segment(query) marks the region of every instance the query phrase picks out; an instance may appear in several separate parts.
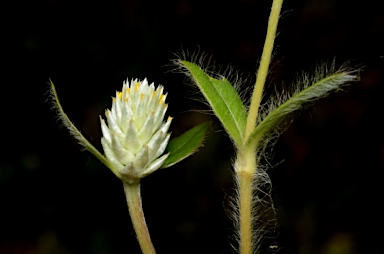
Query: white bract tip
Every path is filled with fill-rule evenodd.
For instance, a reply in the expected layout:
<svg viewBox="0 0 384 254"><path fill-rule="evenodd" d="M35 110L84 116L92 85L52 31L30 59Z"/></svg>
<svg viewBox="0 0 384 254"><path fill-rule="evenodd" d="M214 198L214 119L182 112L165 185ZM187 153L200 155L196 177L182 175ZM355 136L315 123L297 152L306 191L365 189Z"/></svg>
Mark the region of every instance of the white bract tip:
<svg viewBox="0 0 384 254"><path fill-rule="evenodd" d="M116 97L112 97L112 106L111 110L107 109L105 113L107 124L100 116L101 122L101 128L103 136L101 140L102 145L106 159L116 168L122 179L129 182L134 182L160 168L169 154L162 155L168 143L170 135L167 132L173 118L168 117L167 121L163 121L168 104L165 104L166 94L163 94L163 87L159 85L156 89L153 83L149 85L146 79L142 81L134 80L124 82L123 87L121 92L116 92Z"/></svg>

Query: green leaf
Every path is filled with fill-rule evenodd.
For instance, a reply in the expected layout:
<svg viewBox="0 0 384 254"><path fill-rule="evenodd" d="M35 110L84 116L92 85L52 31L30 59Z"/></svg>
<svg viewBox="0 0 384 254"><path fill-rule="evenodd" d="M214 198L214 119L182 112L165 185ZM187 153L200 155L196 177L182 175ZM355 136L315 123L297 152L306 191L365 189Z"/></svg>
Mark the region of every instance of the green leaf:
<svg viewBox="0 0 384 254"><path fill-rule="evenodd" d="M79 143L82 146L91 153L110 169L117 177L121 178L121 177L117 169L98 151L81 133L70 120L66 113L64 111L61 105L54 85L52 81L50 79L51 91L51 96L53 108L56 112L59 118L62 122L64 126L68 129L70 133Z"/></svg>
<svg viewBox="0 0 384 254"><path fill-rule="evenodd" d="M227 132L238 147L243 144L246 122L246 110L238 93L228 80L224 78L219 80L209 76L198 66L187 61L179 61L188 71L191 75L192 78L211 106L213 111L219 119Z"/></svg>
<svg viewBox="0 0 384 254"><path fill-rule="evenodd" d="M202 143L205 137L208 127L209 123L203 123L196 126L187 131L181 135L171 140L166 148L166 152L170 153L168 157L163 164L162 168L166 168L171 166L179 162L189 156L193 154L196 150Z"/></svg>
<svg viewBox="0 0 384 254"><path fill-rule="evenodd" d="M251 134L247 141L247 145L254 144L258 142L262 139L265 134L271 131L289 114L299 109L306 103L325 96L332 91L337 90L342 85L348 82L354 81L357 79L357 75L352 74L351 72L346 72L340 71L320 79L316 81L310 86L306 86L306 88L291 97L267 115L256 127ZM308 79L304 80L308 82Z"/></svg>

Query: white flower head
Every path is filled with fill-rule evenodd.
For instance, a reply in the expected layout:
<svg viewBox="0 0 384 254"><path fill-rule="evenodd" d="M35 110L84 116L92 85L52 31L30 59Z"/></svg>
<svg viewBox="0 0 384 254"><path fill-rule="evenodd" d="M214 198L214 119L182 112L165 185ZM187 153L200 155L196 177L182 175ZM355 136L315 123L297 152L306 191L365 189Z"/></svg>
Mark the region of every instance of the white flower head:
<svg viewBox="0 0 384 254"><path fill-rule="evenodd" d="M163 94L163 86L159 85L156 89L153 83L149 85L147 80L140 81L136 79L124 82L123 87L121 92L116 92L116 97L112 97L112 106L111 110L107 109L105 113L107 123L100 117L103 136L101 142L106 158L118 172L123 180L130 182L134 182L160 168L169 154L162 155L164 152L170 137L168 130L173 118L169 117L165 123L163 120L168 104L165 104L166 94Z"/></svg>

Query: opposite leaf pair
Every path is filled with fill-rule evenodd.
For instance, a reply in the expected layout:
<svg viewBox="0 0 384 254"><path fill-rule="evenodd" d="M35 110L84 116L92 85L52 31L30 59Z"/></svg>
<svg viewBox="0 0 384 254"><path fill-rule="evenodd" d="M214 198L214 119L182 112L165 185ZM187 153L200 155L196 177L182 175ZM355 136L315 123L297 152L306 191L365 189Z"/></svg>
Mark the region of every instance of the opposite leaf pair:
<svg viewBox="0 0 384 254"><path fill-rule="evenodd" d="M269 110L253 130L247 139L245 137L245 131L247 120L247 111L238 93L228 80L224 78L218 79L211 77L207 74L198 66L192 63L185 61L179 61L181 67L185 69L208 101L213 111L221 122L226 131L233 141L237 148L257 144L265 135L274 130L277 125L282 122L287 115L299 109L306 103L325 96L329 93L340 88L341 85L353 81L357 79L356 71L350 71L342 69L335 70L333 63L330 68L326 66L319 66L315 73L315 77L311 79L306 77L296 85L297 88L293 93L282 96L286 100L272 100L271 105L268 105Z"/></svg>

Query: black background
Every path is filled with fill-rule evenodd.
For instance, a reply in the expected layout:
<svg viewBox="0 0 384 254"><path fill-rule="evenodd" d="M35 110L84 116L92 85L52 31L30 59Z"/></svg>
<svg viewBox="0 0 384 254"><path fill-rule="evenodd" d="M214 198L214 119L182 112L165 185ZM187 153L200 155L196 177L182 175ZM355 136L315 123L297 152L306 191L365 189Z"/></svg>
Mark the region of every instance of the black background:
<svg viewBox="0 0 384 254"><path fill-rule="evenodd" d="M0 253L140 253L127 211L121 183L112 173L87 152L80 152L80 148L59 123L47 100L48 80L53 79L63 106L70 118L91 142L100 149L100 132L98 118L110 104L111 97L126 78L147 78L151 82L164 85L168 93L169 115L175 117L171 129L175 136L203 121L212 121L211 130L204 147L192 157L168 169L160 170L142 181L144 209L153 241L158 253L231 253L231 223L225 211L233 188L231 168L234 150L215 117L193 111L208 109L203 103L196 101L193 89L187 85L183 74L173 72L172 59L183 51L204 52L217 66L216 71L225 70L230 63L248 79L242 87L252 86L263 44L271 1L250 0L232 1L183 0L175 1L130 0L126 1L75 1L47 0L43 1L14 1L8 6L3 6L1 111L0 210ZM311 71L317 62L336 60L336 66L350 60L352 66L364 66L360 80L339 92L317 102L308 110L302 111L276 144L269 161L273 167L268 171L271 177L279 227L276 239L266 239L265 246L278 245L276 253L323 254L384 253L383 240L384 155L383 104L384 17L378 1L314 0L285 0L272 67L266 88L267 92L290 85L300 71Z"/></svg>

